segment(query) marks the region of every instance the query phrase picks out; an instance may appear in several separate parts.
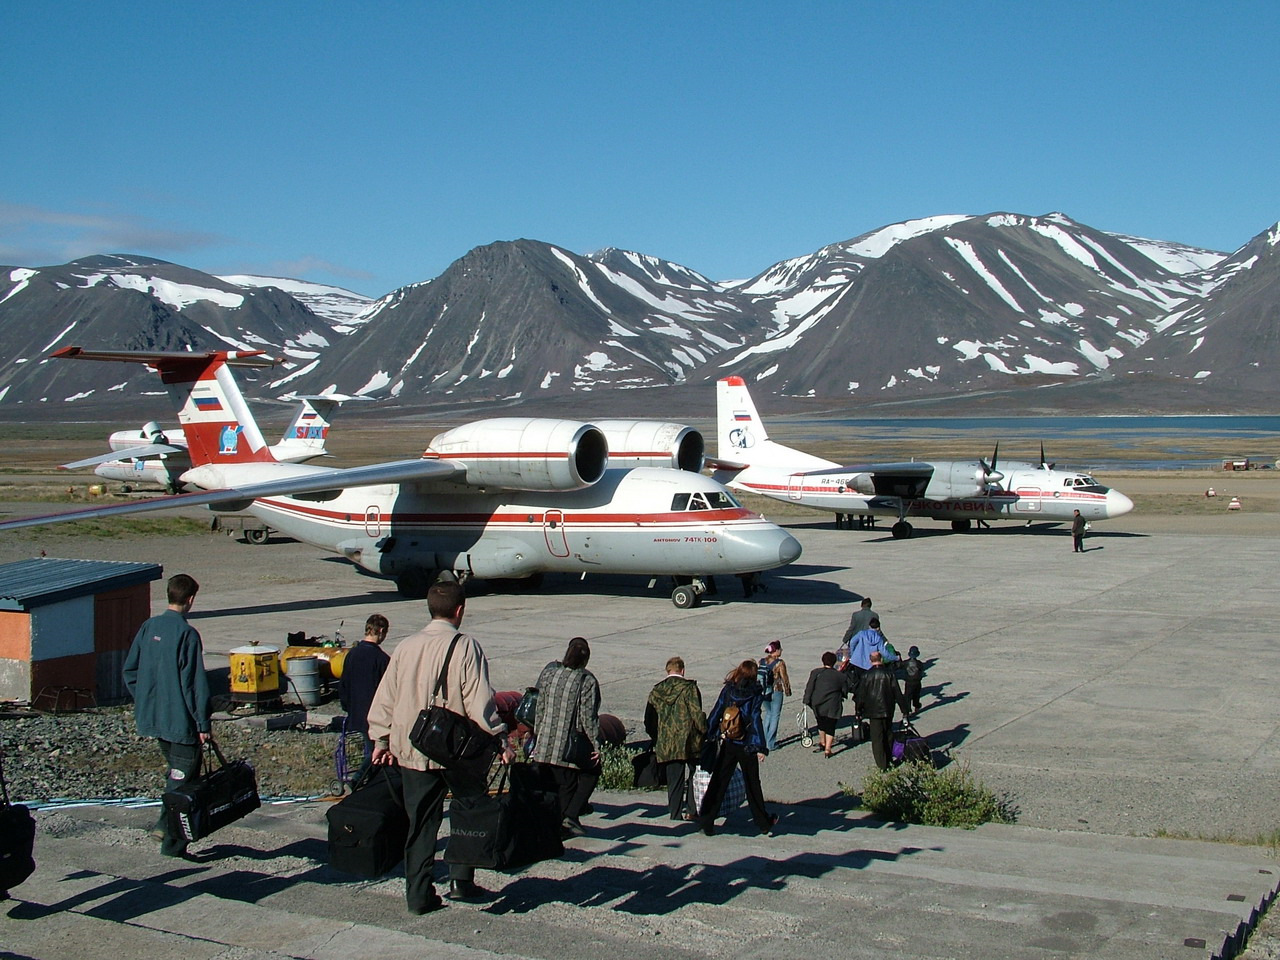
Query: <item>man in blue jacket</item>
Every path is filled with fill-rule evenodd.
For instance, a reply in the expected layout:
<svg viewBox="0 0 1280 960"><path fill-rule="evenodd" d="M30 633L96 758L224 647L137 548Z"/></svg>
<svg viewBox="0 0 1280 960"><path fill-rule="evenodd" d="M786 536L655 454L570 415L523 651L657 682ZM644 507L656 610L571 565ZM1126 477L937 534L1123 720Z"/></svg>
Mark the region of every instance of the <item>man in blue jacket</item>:
<svg viewBox="0 0 1280 960"><path fill-rule="evenodd" d="M139 735L156 738L167 767L166 791L176 788L198 773L202 746L210 739L210 693L204 666L201 636L186 620L199 588L198 582L184 573L170 578L167 584L168 609L142 623L127 656L123 672L125 684L135 703L135 724ZM182 858L186 853L187 841L173 832L163 812L151 834L161 840L161 854Z"/></svg>

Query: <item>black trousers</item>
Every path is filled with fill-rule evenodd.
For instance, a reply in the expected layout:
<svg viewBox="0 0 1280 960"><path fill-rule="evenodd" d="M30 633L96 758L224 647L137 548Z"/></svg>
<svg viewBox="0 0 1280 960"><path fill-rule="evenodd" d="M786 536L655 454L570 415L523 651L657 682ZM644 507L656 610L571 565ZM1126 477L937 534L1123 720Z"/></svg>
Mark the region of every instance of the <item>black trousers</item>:
<svg viewBox="0 0 1280 960"><path fill-rule="evenodd" d="M540 765L554 779L559 796L562 819L567 820L575 826L580 826L581 812L597 785L601 771L599 767L592 770L581 770L575 767L547 764Z"/></svg>
<svg viewBox="0 0 1280 960"><path fill-rule="evenodd" d="M179 743L160 739L156 741L164 757L166 768L166 792L184 784L197 775L200 767L202 745L198 743ZM161 842L161 853L170 856L179 856L187 849L188 840L173 832L162 805L157 828L163 830L164 836Z"/></svg>
<svg viewBox="0 0 1280 960"><path fill-rule="evenodd" d="M874 762L880 770L888 770L892 754L891 752L892 718L867 718L869 725Z"/></svg>
<svg viewBox="0 0 1280 960"><path fill-rule="evenodd" d="M455 771L435 770L421 771L401 766L403 800L410 824L405 847L406 903L410 910L421 910L431 905L435 898L433 875L436 848L446 792L452 792L454 797L484 795L488 788L482 776ZM451 879L471 881L474 877L474 867L450 864L449 873Z"/></svg>
<svg viewBox="0 0 1280 960"><path fill-rule="evenodd" d="M922 680L909 680L903 680L903 691L901 705L903 714L907 715L914 711L918 712L921 708L921 701L920 697L922 686Z"/></svg>
<svg viewBox="0 0 1280 960"><path fill-rule="evenodd" d="M742 769L749 809L758 828L762 831L770 830L773 824L765 807L759 774L759 763L757 754L732 741L726 740L721 742L706 793L703 798L700 816L703 826L712 825L718 814L734 770L737 766Z"/></svg>
<svg viewBox="0 0 1280 960"><path fill-rule="evenodd" d="M686 816L693 817L698 814L693 802L691 767L689 761L677 760L663 764L668 790L669 818L673 820L684 820Z"/></svg>

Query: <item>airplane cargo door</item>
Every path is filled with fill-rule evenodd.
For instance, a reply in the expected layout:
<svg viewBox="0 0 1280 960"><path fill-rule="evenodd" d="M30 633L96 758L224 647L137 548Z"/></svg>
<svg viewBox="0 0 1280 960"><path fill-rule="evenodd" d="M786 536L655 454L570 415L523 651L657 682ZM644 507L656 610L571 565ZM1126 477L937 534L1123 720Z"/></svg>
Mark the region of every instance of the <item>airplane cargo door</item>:
<svg viewBox="0 0 1280 960"><path fill-rule="evenodd" d="M549 552L555 557L568 557L570 552L568 546L563 513L559 510L547 510L544 515L544 535Z"/></svg>
<svg viewBox="0 0 1280 960"><path fill-rule="evenodd" d="M1017 498L1015 505L1016 512L1023 513L1039 512L1041 508L1041 500L1042 492L1039 488L1030 487L1026 488L1018 488L1015 492Z"/></svg>
<svg viewBox="0 0 1280 960"><path fill-rule="evenodd" d="M788 490L789 499L794 500L799 500L802 498L804 485L804 474L793 474L790 478Z"/></svg>

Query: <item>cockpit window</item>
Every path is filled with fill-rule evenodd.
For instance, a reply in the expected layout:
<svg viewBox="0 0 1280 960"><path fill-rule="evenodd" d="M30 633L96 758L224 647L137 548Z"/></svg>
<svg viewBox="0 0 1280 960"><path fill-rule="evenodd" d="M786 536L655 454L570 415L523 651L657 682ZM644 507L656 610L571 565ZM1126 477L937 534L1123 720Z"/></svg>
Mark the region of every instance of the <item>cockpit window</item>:
<svg viewBox="0 0 1280 960"><path fill-rule="evenodd" d="M736 509L741 509L740 504L729 493L722 491L713 492L683 493L674 495L671 509L673 512L680 511L692 511Z"/></svg>
<svg viewBox="0 0 1280 960"><path fill-rule="evenodd" d="M728 492L718 491L705 494L713 510L714 509L736 509L741 506L737 502Z"/></svg>
<svg viewBox="0 0 1280 960"><path fill-rule="evenodd" d="M694 511L699 510L705 510L709 509L706 499L701 493L696 493L690 498L689 509Z"/></svg>
<svg viewBox="0 0 1280 960"><path fill-rule="evenodd" d="M1086 490L1093 493L1108 493L1107 488L1098 483L1094 478L1086 475L1067 477L1064 481L1064 486L1080 490Z"/></svg>
<svg viewBox="0 0 1280 960"><path fill-rule="evenodd" d="M671 512L681 512L688 509L690 494L686 493L679 493L674 495L671 507Z"/></svg>

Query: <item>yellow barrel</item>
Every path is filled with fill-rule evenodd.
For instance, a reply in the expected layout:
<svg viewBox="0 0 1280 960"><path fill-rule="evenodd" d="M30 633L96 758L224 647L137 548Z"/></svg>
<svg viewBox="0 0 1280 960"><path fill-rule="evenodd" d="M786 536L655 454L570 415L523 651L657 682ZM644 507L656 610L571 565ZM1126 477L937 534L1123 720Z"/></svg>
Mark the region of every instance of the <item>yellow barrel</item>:
<svg viewBox="0 0 1280 960"><path fill-rule="evenodd" d="M252 644L235 648L230 651L230 688L233 700L244 702L256 702L278 698L280 685L278 648L267 645Z"/></svg>
<svg viewBox="0 0 1280 960"><path fill-rule="evenodd" d="M335 680L341 678L343 662L348 651L347 648L316 646L291 646L286 647L280 657L282 670L287 675L289 671L289 661L297 658L314 657L320 660L320 675L323 680Z"/></svg>

